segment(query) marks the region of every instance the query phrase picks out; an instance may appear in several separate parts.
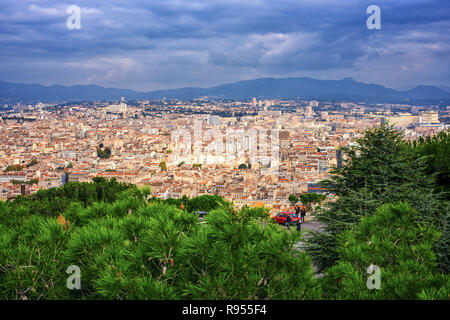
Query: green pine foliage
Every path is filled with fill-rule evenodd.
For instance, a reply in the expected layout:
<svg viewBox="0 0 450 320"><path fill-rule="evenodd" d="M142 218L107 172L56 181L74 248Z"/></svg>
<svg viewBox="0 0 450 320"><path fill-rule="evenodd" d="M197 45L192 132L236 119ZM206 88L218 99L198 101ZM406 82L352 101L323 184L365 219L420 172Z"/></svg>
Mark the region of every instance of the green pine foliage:
<svg viewBox="0 0 450 320"><path fill-rule="evenodd" d="M450 277L437 272L437 260L432 248L433 242L437 240L440 236L434 227L426 223L416 224L415 219L417 214L408 203L387 204L379 208L374 215L363 217L360 224L351 230L340 235L338 241L338 248L339 262L328 270L322 281L324 297L328 299L450 299ZM366 269L372 264L380 267L380 288L368 289L366 282L369 276Z"/></svg>
<svg viewBox="0 0 450 320"><path fill-rule="evenodd" d="M299 240L298 235L294 233L280 232L279 228L272 223L267 223L267 214L260 209L244 209L240 212L235 212L232 208L215 210L206 219L206 227L200 228L196 236L189 238L183 251L182 260L186 261L186 279L196 279L187 282L183 289L185 298L190 299L309 299L318 298L319 289L313 276L311 261L306 255L295 250L293 245ZM264 223L254 217L262 217Z"/></svg>
<svg viewBox="0 0 450 320"><path fill-rule="evenodd" d="M58 207L42 192L37 196L27 196L12 202L0 202L0 299L312 299L320 297L320 289L315 278L311 260L306 253L298 251L294 246L300 239L300 235L282 230L272 222L265 208L237 210L217 196L204 196L192 199L185 198L187 210L163 201L146 200L145 191L124 185L125 190L116 192L115 201L97 190L97 183L111 184L120 189L116 181L102 181L92 182L90 188L83 184L73 184L69 189L78 193L69 195L72 202L67 204L62 201L66 186L49 192L63 203ZM77 265L81 271L81 290L70 290L65 286L69 275L65 272L70 265ZM200 222L195 210L209 210L204 222ZM43 202L41 215L34 207L39 201ZM85 193L85 188L89 188L90 193Z"/></svg>
<svg viewBox="0 0 450 320"><path fill-rule="evenodd" d="M149 200L152 202L164 203L172 205L178 208L184 207L182 208L188 212L199 211L204 211L208 212L220 206L228 206L229 204L221 197L217 195L203 195L191 199L185 195L180 199L173 198L169 198L164 200L153 197Z"/></svg>
<svg viewBox="0 0 450 320"><path fill-rule="evenodd" d="M324 210L315 217L323 223L325 232L314 234L307 243L307 250L312 256L316 265L321 271L335 264L338 258L337 249L337 236L359 223L361 217L373 214L380 205L405 201L411 204L419 213L418 219L437 225L442 229L443 218L445 214L442 210L442 201L435 191L434 179L427 174L424 158L412 156L411 152L405 145L402 134L389 125L382 126L366 131L363 137L356 140L357 146L342 148L344 159L344 165L340 168L333 168L331 179L322 181L322 185L336 196L336 201L329 202Z"/></svg>
<svg viewBox="0 0 450 320"><path fill-rule="evenodd" d="M418 140L408 144L412 153L417 157L425 157L425 167L426 173L435 177L437 191L444 193L447 200L450 200L450 191L448 187L450 184L450 131L441 131L440 133L434 136L429 136L425 139L421 137Z"/></svg>
<svg viewBox="0 0 450 320"><path fill-rule="evenodd" d="M32 216L17 226L0 223L0 299L43 299L51 297L63 297L67 292L59 283L65 283L66 276L61 263L63 250L67 242L70 233L64 231L63 226L53 219L48 219L37 216Z"/></svg>
<svg viewBox="0 0 450 320"><path fill-rule="evenodd" d="M448 131L441 131L438 135L430 136L425 139L421 138L419 140L406 144L406 149L411 153L412 157L423 160L425 164L425 171L429 178L434 179L434 187L435 193L441 200L439 207L439 213L433 217L433 222L441 233L441 237L434 245L434 250L438 257L440 269L448 273L450 269L450 193L450 134Z"/></svg>
<svg viewBox="0 0 450 320"><path fill-rule="evenodd" d="M95 202L104 202L109 203L113 202L121 197L127 197L128 194L135 194L133 196L144 197L146 190L142 190L131 184L121 183L117 182L114 177L109 180L99 177L93 179L93 183L83 182L81 183L71 182L59 188L42 189L31 195L24 196L19 196L11 205L21 210L28 210L32 214L49 217L55 217L64 212L69 206L75 202L80 203L84 208Z"/></svg>

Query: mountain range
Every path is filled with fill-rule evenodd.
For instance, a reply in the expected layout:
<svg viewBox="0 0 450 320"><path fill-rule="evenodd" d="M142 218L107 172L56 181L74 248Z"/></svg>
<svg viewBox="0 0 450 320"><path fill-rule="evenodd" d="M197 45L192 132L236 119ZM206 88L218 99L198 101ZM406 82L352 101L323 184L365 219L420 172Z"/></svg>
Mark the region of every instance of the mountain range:
<svg viewBox="0 0 450 320"><path fill-rule="evenodd" d="M362 100L377 102L404 102L410 100L428 100L437 101L450 99L450 93L444 85L440 87L423 85L404 91L387 88L381 85L358 82L351 78L347 78L340 80L320 80L302 77L303 78L262 78L251 80L247 80L205 88L188 87L176 89L142 92L126 89L106 88L94 85L86 85L64 86L58 85L46 86L35 84L12 83L0 81L0 103L60 102L81 101L117 100L124 96L127 100L146 99L191 99L203 97L230 99L269 98L331 99L341 99Z"/></svg>

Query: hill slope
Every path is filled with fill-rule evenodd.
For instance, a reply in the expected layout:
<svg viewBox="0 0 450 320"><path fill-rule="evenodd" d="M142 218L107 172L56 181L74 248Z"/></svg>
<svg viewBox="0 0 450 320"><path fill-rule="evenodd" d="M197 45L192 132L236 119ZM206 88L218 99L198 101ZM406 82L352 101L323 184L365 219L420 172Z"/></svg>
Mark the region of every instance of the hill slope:
<svg viewBox="0 0 450 320"><path fill-rule="evenodd" d="M360 83L350 78L339 80L319 80L308 78L260 78L258 79L241 81L207 88L198 88L190 87L177 89L142 92L126 89L106 88L94 85L83 86L79 85L69 87L60 85L44 86L37 84L31 84L11 83L0 81L0 101L4 103L50 101L58 102L69 101L117 100L124 95L128 100L141 99L159 99L163 98L190 99L206 96L212 97L236 99L261 98L288 98L321 99L356 99L376 101L402 101L410 99L419 100L433 100L450 99L450 93L438 87L432 86L420 86L408 91L401 91L388 88L381 85Z"/></svg>

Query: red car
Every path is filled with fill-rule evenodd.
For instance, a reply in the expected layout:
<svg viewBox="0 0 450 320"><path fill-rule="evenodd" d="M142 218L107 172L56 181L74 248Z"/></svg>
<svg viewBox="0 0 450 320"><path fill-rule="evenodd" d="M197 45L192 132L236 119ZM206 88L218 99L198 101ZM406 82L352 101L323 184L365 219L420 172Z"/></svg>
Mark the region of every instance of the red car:
<svg viewBox="0 0 450 320"><path fill-rule="evenodd" d="M291 224L296 224L299 220L299 215L294 212L282 212L273 217L277 223L281 224L285 224L288 214L291 218Z"/></svg>

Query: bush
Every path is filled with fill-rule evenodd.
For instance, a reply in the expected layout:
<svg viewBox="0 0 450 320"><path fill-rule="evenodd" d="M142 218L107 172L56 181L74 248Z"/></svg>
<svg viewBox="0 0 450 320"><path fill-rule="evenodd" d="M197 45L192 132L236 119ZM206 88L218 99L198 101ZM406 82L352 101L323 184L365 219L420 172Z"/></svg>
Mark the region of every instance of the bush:
<svg viewBox="0 0 450 320"><path fill-rule="evenodd" d="M432 226L425 224L414 224L416 213L407 203L400 203L394 205L390 204L380 207L373 216L363 217L360 226L339 236L339 246L338 244L339 261L336 265L327 270L326 275L322 280L324 297L330 299L412 299L436 297L448 299L450 292L450 282L448 276L437 272L437 259L432 250L432 244L439 238L439 234ZM369 290L365 284L368 277L367 268L373 264L380 267L381 283L380 289Z"/></svg>
<svg viewBox="0 0 450 320"><path fill-rule="evenodd" d="M0 298L7 299L225 299L310 299L319 297L319 287L313 271L311 261L306 254L295 250L293 245L299 241L299 234L281 231L270 221L266 210L262 208L253 209L245 208L238 212L218 196L204 196L192 199L183 198L190 210L183 210L161 200L148 203L141 197L140 190L131 187L114 194L115 201L93 201L112 198L97 190L95 186L106 182L100 179L90 185L72 185L69 189L78 193L65 197L66 187L44 192L9 203L0 202ZM70 290L65 286L69 275L65 272L70 265L77 265L81 271L81 290ZM205 223L200 223L194 210L209 210ZM52 212L54 205L50 195L59 198L61 213ZM84 187L91 192L83 194Z"/></svg>

